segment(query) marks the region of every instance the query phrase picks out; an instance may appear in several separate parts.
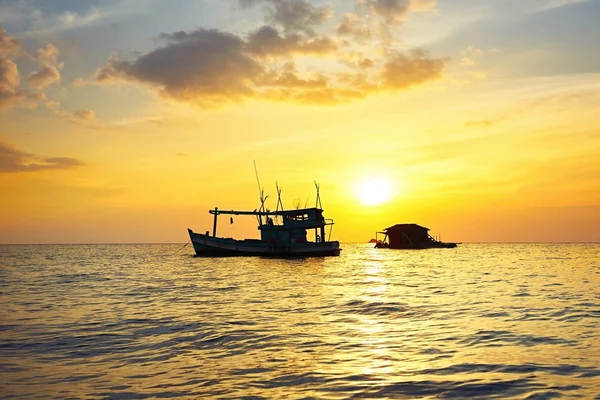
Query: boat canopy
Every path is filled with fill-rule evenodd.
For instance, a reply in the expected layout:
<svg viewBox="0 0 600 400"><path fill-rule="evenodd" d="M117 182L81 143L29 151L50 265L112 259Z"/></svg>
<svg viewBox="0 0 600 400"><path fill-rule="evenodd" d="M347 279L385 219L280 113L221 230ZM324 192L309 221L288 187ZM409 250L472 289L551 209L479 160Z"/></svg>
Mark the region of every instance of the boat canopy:
<svg viewBox="0 0 600 400"><path fill-rule="evenodd" d="M289 210L265 211L256 210L252 211L226 210L221 210L217 208L208 211L210 214L217 215L225 214L228 215L245 215L268 216L283 216L294 217L309 214L313 215L318 214L323 212L323 210L315 207L310 208L298 209Z"/></svg>

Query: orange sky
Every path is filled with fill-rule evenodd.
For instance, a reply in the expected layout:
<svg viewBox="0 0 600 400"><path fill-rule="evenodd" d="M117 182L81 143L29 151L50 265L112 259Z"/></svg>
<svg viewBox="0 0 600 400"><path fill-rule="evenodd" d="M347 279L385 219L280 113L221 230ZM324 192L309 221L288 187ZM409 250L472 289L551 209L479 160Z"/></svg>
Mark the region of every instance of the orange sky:
<svg viewBox="0 0 600 400"><path fill-rule="evenodd" d="M589 1L505 1L395 0L323 1L291 0L146 2L141 8L130 0L90 1L56 1L51 5L40 0L0 4L0 243L187 242L187 227L203 232L212 228L211 207L253 209L259 206L253 159L257 164L270 209L276 206L275 181L283 188L283 206L315 205L314 180L319 181L325 216L336 221L331 238L345 242L367 242L377 231L397 223L414 222L427 226L444 240L463 242L499 241L600 242L600 56L597 51L599 2ZM258 236L254 219L238 217L231 226L225 217L219 223L219 234L241 238Z"/></svg>

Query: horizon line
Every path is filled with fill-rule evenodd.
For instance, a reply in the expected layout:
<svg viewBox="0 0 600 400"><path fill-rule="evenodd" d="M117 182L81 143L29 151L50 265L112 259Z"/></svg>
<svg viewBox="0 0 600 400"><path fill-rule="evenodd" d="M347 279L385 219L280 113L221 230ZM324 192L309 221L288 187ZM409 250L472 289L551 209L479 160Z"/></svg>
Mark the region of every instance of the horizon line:
<svg viewBox="0 0 600 400"><path fill-rule="evenodd" d="M0 243L0 246L21 245L167 245L171 244L176 245L182 245L190 243L189 242L87 242L75 243L71 242L57 243ZM459 244L600 244L600 241L466 241L464 242L452 242ZM365 242L350 241L348 242L340 242L340 244L371 244L373 243Z"/></svg>

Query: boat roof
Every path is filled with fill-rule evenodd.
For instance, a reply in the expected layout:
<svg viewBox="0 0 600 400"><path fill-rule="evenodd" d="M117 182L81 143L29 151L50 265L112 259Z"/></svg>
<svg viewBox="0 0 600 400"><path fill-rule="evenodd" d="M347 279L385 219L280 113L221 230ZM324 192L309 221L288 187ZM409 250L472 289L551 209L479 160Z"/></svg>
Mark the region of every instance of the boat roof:
<svg viewBox="0 0 600 400"><path fill-rule="evenodd" d="M251 215L274 216L291 216L302 215L313 212L315 213L324 212L319 208L313 207L311 208L296 209L290 210L264 211L252 210L254 211L232 210L222 210L217 208L209 211L210 214L217 214L240 215Z"/></svg>
<svg viewBox="0 0 600 400"><path fill-rule="evenodd" d="M414 223L408 223L406 224L397 224L392 226L385 229L385 231L393 230L397 230L418 229L423 229L429 231L430 229L419 225Z"/></svg>

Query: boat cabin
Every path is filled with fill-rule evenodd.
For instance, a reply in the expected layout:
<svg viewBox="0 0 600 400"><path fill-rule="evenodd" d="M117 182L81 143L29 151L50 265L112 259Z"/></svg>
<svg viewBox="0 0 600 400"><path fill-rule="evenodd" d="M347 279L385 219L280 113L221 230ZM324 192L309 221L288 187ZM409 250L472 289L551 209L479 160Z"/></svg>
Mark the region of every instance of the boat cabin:
<svg viewBox="0 0 600 400"><path fill-rule="evenodd" d="M424 227L414 223L407 224L397 224L386 229L382 232L377 232L377 234L384 234L384 240L377 240L376 247L385 248L412 249L439 247L456 247L456 243L444 243L433 238L429 233L429 228Z"/></svg>
<svg viewBox="0 0 600 400"><path fill-rule="evenodd" d="M307 229L315 229L315 242L324 241L326 221L323 216L323 210L316 208L303 209L280 211L273 215L266 215L265 222L260 224L258 228L261 233L261 241L276 244L289 243L303 243L307 242Z"/></svg>
<svg viewBox="0 0 600 400"><path fill-rule="evenodd" d="M216 209L208 211L214 215L213 237L217 236L216 235L217 216L221 214L238 215L252 215L256 216L259 224L258 228L261 234L261 241L271 244L283 244L306 243L310 241L319 242L325 242L325 227L333 224L333 220L326 220L323 216L323 210L319 208L310 208L290 210L268 211L270 210L260 211L229 211ZM307 230L314 229L314 240L307 239Z"/></svg>
<svg viewBox="0 0 600 400"><path fill-rule="evenodd" d="M399 245L404 245L428 242L430 239L428 232L430 229L413 223L411 224L397 224L385 230L385 234L387 234L390 246Z"/></svg>

